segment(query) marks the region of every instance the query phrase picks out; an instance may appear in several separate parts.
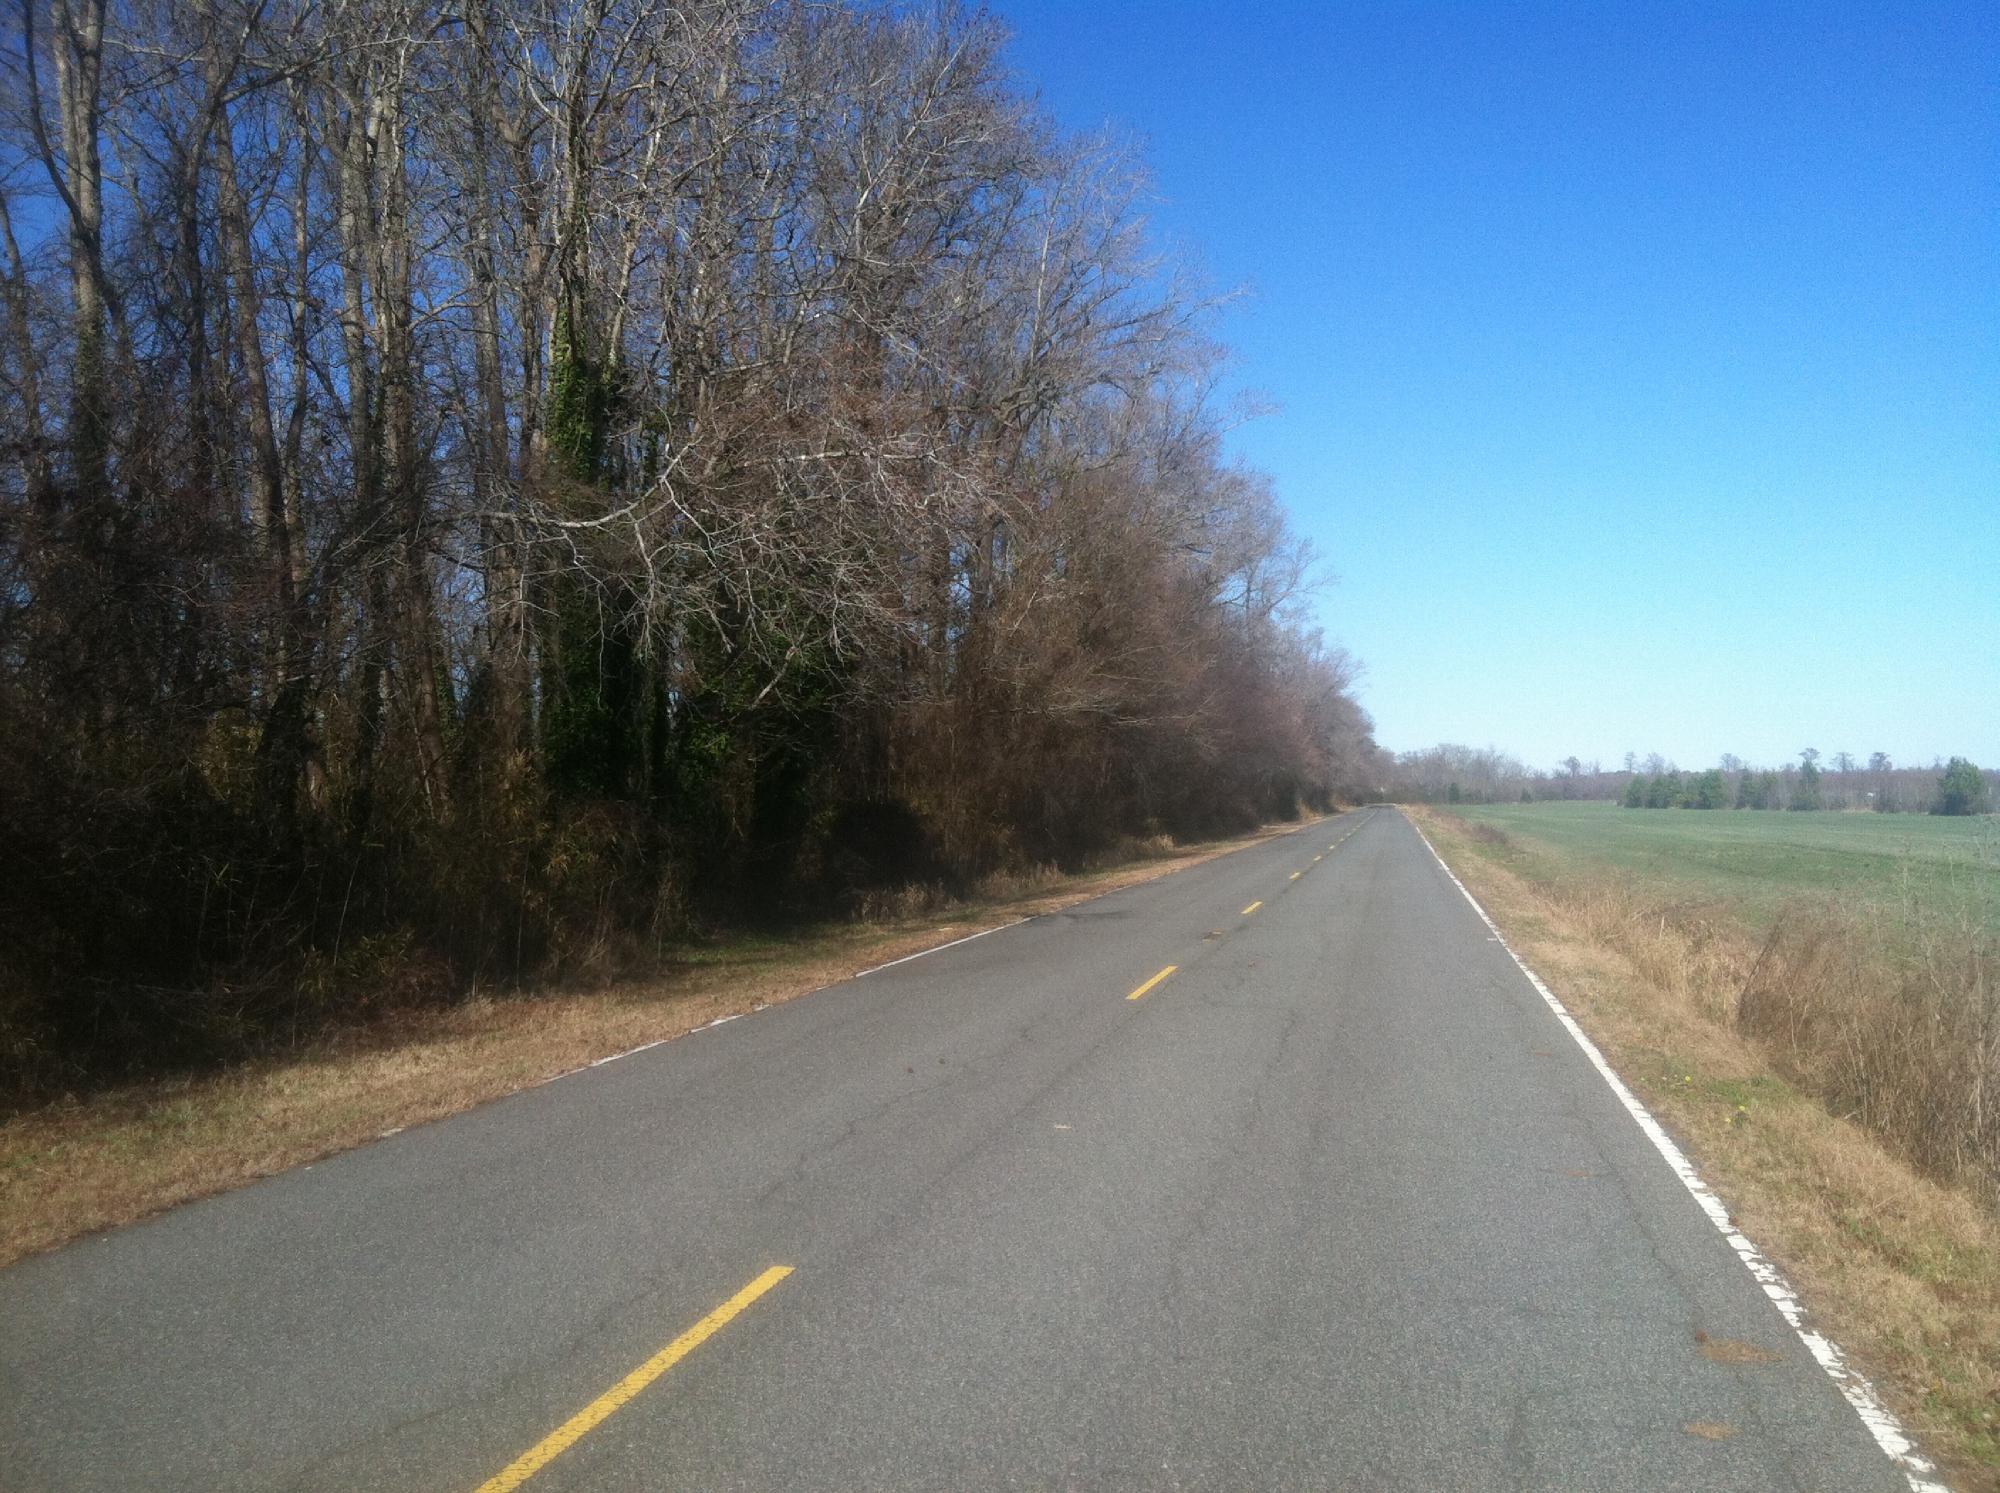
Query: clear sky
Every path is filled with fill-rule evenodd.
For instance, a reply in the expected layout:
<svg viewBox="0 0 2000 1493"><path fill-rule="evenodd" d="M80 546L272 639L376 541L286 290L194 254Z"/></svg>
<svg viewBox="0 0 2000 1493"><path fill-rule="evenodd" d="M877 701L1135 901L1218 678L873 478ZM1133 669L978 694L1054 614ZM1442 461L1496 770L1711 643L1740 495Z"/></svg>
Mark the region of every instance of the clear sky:
<svg viewBox="0 0 2000 1493"><path fill-rule="evenodd" d="M1339 579L1319 605L1327 632L1366 662L1362 694L1385 746L1496 745L1538 765L1656 750L1694 767L1728 752L1773 765L1808 745L1919 762L1955 752L2000 767L2000 6L1671 4L1196 4L1157 0L1002 0L1018 76L1071 129L1114 125L1142 140L1157 181L1159 231L1197 254L1215 283L1253 291L1218 328L1238 354L1233 376L1281 408L1233 438L1237 454L1274 474L1289 510Z"/></svg>

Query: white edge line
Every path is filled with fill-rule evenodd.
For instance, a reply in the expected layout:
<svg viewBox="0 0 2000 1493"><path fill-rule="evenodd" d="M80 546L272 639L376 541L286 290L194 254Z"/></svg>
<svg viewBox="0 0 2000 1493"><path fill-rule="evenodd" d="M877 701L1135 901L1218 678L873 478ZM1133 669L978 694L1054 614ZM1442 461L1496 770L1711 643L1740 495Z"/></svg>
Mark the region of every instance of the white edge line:
<svg viewBox="0 0 2000 1493"><path fill-rule="evenodd" d="M985 937L1008 928L1016 927L1030 920L1027 916L956 939L878 965L857 971L851 978L860 978Z"/></svg>
<svg viewBox="0 0 2000 1493"><path fill-rule="evenodd" d="M627 1050L602 1057L570 1069L553 1074L528 1084L527 1088L540 1087L574 1075L662 1045L681 1036L690 1036L739 1019L752 1011L732 1013L673 1037L658 1039ZM946 942L876 966L857 971L849 979L859 979L882 971L1022 924L1032 920L1032 916L1024 916L1015 920ZM829 987L821 986L803 994L814 994ZM763 1010L766 1006L760 1005L753 1010ZM391 1131L379 1139L397 1132ZM1282 833L1272 838L1283 838ZM1326 818L1341 817L1335 814ZM1324 819L1314 823L1324 823ZM1085 900L1098 900L1094 897Z"/></svg>
<svg viewBox="0 0 2000 1493"><path fill-rule="evenodd" d="M663 1038L648 1042L627 1050L602 1057L585 1064L585 1068L595 1068L661 1045L669 1039ZM700 1030L703 1028L695 1028L690 1031Z"/></svg>
<svg viewBox="0 0 2000 1493"><path fill-rule="evenodd" d="M857 979L869 976L890 968L1020 925L1033 920L1030 915L919 951L888 962L857 971L850 978ZM1268 840L1260 843L1273 843L1289 836L1357 811L1358 809L1327 815L1295 829L1276 832ZM1093 894L1073 905L1084 905L1129 889L1123 887ZM1192 865L1173 868L1154 879L1161 880L1210 862L1202 861ZM1219 860L1254 847L1247 845L1236 850L1224 852L1210 859Z"/></svg>
<svg viewBox="0 0 2000 1493"><path fill-rule="evenodd" d="M538 1080L526 1087L539 1087L667 1044L684 1036L691 1036L739 1019L747 1013L738 1012L721 1017L673 1036L656 1039L623 1051L604 1056Z"/></svg>
<svg viewBox="0 0 2000 1493"><path fill-rule="evenodd" d="M737 1012L714 1020L671 1037L657 1039L626 1050L595 1059L573 1068L553 1074L529 1084L528 1088L540 1087L663 1045L682 1036L691 1036L739 1019L749 1013ZM1022 917L1012 922L983 930L856 973L848 978L859 978L1025 923L1030 918ZM828 987L818 987L806 995ZM766 1009L761 1005L754 1009Z"/></svg>
<svg viewBox="0 0 2000 1493"><path fill-rule="evenodd" d="M1851 1367L1836 1344L1807 1325L1807 1312L1786 1278L1731 1220L1726 1206L1699 1174L1689 1159L1619 1076L1555 994L1512 948L1487 912L1453 872L1420 828L1405 815L1437 862L1572 1037L1738 1257L1862 1421L1880 1448L1902 1470L1914 1493L1950 1493L1944 1484L1933 1480L1938 1468L1916 1450L1916 1445L1864 1376Z"/></svg>

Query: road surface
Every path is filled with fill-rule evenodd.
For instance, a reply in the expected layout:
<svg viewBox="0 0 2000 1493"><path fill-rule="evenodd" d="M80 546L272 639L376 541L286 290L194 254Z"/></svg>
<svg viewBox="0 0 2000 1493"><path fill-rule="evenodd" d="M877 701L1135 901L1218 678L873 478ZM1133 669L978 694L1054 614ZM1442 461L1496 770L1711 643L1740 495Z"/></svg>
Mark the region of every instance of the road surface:
<svg viewBox="0 0 2000 1493"><path fill-rule="evenodd" d="M1575 1043L1399 813L1361 809L1205 864L886 969L0 1273L0 1488L45 1489L1157 1489L1906 1489L1908 1485Z"/></svg>

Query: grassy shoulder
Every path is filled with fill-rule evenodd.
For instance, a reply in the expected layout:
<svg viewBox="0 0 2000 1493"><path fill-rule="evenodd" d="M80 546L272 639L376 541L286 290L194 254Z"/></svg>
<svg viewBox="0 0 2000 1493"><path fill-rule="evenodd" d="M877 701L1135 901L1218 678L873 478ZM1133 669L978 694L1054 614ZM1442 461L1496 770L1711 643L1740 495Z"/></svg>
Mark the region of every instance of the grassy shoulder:
<svg viewBox="0 0 2000 1493"><path fill-rule="evenodd" d="M785 936L721 940L684 951L680 959L646 980L471 1000L443 1009L405 1013L339 1033L294 1054L196 1078L158 1081L50 1104L0 1121L0 1265L465 1109L642 1044L681 1036L710 1022L802 996L867 968L972 932L1061 908L1176 871L1298 827L1285 823L1237 839L1161 850L1135 861L1076 876L1045 875L995 882L981 898L940 907L889 908L870 921L829 925Z"/></svg>
<svg viewBox="0 0 2000 1493"><path fill-rule="evenodd" d="M1409 812L1534 969L1552 986L1624 1078L1683 1143L1744 1228L1789 1274L1824 1327L1854 1355L1958 1489L2000 1491L2000 1220L1976 1188L1933 1181L1787 1074L1765 1045L1742 1032L1736 1016L1740 995L1752 985L1764 939L1736 902L1690 894L1692 877L1646 878L1607 870L1607 856L1552 839L1518 837L1490 821L1413 807Z"/></svg>

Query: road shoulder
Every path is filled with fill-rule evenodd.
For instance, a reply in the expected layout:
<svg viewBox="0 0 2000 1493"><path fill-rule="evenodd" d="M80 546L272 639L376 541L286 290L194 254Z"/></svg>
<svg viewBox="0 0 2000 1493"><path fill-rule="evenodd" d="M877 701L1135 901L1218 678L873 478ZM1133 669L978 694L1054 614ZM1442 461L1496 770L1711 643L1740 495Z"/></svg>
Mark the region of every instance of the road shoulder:
<svg viewBox="0 0 2000 1493"><path fill-rule="evenodd" d="M554 989L470 999L445 1009L395 1014L369 1026L340 1032L289 1055L198 1077L162 1080L47 1105L0 1121L0 1265L442 1118L597 1063L815 992L856 974L986 930L1057 911L1215 859L1303 827L1303 821L1272 825L1234 839L1192 845L1099 871L1047 879L1016 895L989 898L891 922L842 924L773 937L728 939L690 950L655 976L584 989Z"/></svg>
<svg viewBox="0 0 2000 1493"><path fill-rule="evenodd" d="M1728 1205L1729 1215L1795 1283L1817 1322L1848 1350L1956 1489L2000 1490L2000 1226L1966 1194L1923 1178L1867 1134L1784 1081L1732 1021L1735 994L1712 944L1735 935L1727 927L1679 928L1670 916L1633 916L1634 909L1446 813L1413 808L1410 815L1529 966L1544 979L1640 1100L1663 1123Z"/></svg>

